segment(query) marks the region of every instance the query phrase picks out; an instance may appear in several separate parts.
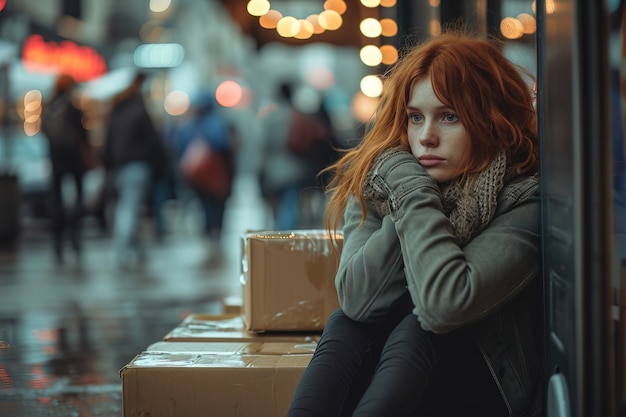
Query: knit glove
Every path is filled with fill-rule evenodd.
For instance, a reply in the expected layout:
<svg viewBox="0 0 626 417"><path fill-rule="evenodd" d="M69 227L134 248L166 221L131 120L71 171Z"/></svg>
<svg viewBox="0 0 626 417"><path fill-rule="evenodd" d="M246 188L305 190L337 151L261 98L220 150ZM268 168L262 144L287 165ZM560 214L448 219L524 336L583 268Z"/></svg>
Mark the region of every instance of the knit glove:
<svg viewBox="0 0 626 417"><path fill-rule="evenodd" d="M404 191L423 185L439 191L437 184L430 176L411 153L400 147L396 147L385 151L376 158L366 177L364 188L364 197L367 203L382 217L390 214L393 220L399 216L400 199L404 196Z"/></svg>
<svg viewBox="0 0 626 417"><path fill-rule="evenodd" d="M366 176L363 191L364 198L366 202L381 218L387 215L391 214L391 210L389 198L391 191L381 174L383 167L385 172L389 169L388 166L393 161L403 161L417 163L415 157L410 153L400 147L395 147L384 151L375 159L373 164Z"/></svg>

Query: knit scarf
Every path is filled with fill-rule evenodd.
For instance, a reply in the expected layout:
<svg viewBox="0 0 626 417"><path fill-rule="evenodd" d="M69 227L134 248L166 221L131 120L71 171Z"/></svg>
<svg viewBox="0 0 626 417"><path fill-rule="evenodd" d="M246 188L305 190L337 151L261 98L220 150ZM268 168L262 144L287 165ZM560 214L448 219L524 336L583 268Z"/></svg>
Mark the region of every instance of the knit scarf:
<svg viewBox="0 0 626 417"><path fill-rule="evenodd" d="M497 206L497 197L504 185L507 172L507 161L505 152L500 152L492 162L470 182L468 187L457 179L441 187L444 212L449 218L458 244L462 247L466 244L486 227L493 217Z"/></svg>

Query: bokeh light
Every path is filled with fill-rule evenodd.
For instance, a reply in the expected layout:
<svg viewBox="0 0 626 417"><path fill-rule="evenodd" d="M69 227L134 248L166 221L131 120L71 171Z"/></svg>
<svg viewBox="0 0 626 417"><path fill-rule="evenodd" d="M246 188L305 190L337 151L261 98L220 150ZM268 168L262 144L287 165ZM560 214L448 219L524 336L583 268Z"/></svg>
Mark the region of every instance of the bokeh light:
<svg viewBox="0 0 626 417"><path fill-rule="evenodd" d="M297 39L307 39L313 36L314 30L312 23L304 19L299 19L300 29L298 33L293 36Z"/></svg>
<svg viewBox="0 0 626 417"><path fill-rule="evenodd" d="M319 15L315 14L311 15L310 15L305 19L313 25L313 33L316 34L320 34L326 31L325 30L320 24L319 21Z"/></svg>
<svg viewBox="0 0 626 417"><path fill-rule="evenodd" d="M370 8L374 8L379 6L381 2L380 0L360 0L361 4L366 7Z"/></svg>
<svg viewBox="0 0 626 417"><path fill-rule="evenodd" d="M335 11L331 10L326 10L322 12L318 16L319 23L324 29L329 30L335 30L340 28L343 22L341 15Z"/></svg>
<svg viewBox="0 0 626 417"><path fill-rule="evenodd" d="M433 36L437 36L441 34L441 23L438 18L437 20L436 18L430 21L429 27L429 31L432 37Z"/></svg>
<svg viewBox="0 0 626 417"><path fill-rule="evenodd" d="M398 31L398 26L394 19L386 18L380 21L381 29L381 34L386 37L391 37L396 35Z"/></svg>
<svg viewBox="0 0 626 417"><path fill-rule="evenodd" d="M382 32L382 28L381 24L377 19L373 18L364 18L360 23L360 30L363 35L369 38L375 38L380 36Z"/></svg>
<svg viewBox="0 0 626 417"><path fill-rule="evenodd" d="M373 117L376 111L378 103L378 99L367 96L361 92L357 92L354 96L351 103L351 109L355 119L363 123L370 121Z"/></svg>
<svg viewBox="0 0 626 417"><path fill-rule="evenodd" d="M267 13L270 9L270 5L269 1L265 0L250 0L247 5L247 10L250 15L255 16L261 16Z"/></svg>
<svg viewBox="0 0 626 417"><path fill-rule="evenodd" d="M506 17L501 20L500 26L500 30L503 36L508 39L517 39L523 36L524 32L524 27L520 21L512 17Z"/></svg>
<svg viewBox="0 0 626 417"><path fill-rule="evenodd" d="M382 55L381 51L377 46L373 45L367 45L362 47L360 51L360 58L362 62L366 65L371 66L375 66L379 65L382 61Z"/></svg>
<svg viewBox="0 0 626 417"><path fill-rule="evenodd" d="M308 70L306 74L306 78L309 83L314 87L321 90L325 90L331 87L335 84L336 80L334 73L328 67L313 67Z"/></svg>
<svg viewBox="0 0 626 417"><path fill-rule="evenodd" d="M243 95L243 91L241 86L236 82L232 80L226 80L219 84L217 88L215 93L215 97L217 102L224 107L233 107L237 106L242 99Z"/></svg>
<svg viewBox="0 0 626 417"><path fill-rule="evenodd" d="M517 16L517 20L518 20L522 23L523 29L524 34L532 34L536 32L536 21L535 17L527 13L522 13Z"/></svg>
<svg viewBox="0 0 626 417"><path fill-rule="evenodd" d="M270 29L275 29L278 23L283 16L278 10L270 10L259 18L259 23L263 28Z"/></svg>
<svg viewBox="0 0 626 417"><path fill-rule="evenodd" d="M165 112L170 115L175 116L179 116L185 113L189 110L190 104L190 97L185 91L175 90L170 92L165 96L163 104Z"/></svg>
<svg viewBox="0 0 626 417"><path fill-rule="evenodd" d="M300 25L299 20L292 16L286 16L281 18L278 23L276 29L279 35L283 37L294 37L300 30Z"/></svg>
<svg viewBox="0 0 626 417"><path fill-rule="evenodd" d="M165 11L168 10L171 5L171 0L150 0L149 7L152 12L156 13L160 13Z"/></svg>
<svg viewBox="0 0 626 417"><path fill-rule="evenodd" d="M382 94L383 86L381 79L375 75L367 75L361 79L360 86L361 91L368 97L378 97Z"/></svg>
<svg viewBox="0 0 626 417"><path fill-rule="evenodd" d="M323 6L324 10L333 10L340 14L344 14L347 9L347 4L342 0L326 0Z"/></svg>
<svg viewBox="0 0 626 417"><path fill-rule="evenodd" d="M398 56L398 51L396 47L392 45L384 45L380 47L380 50L382 54L382 63L386 65L390 65L394 63L398 60L399 54Z"/></svg>

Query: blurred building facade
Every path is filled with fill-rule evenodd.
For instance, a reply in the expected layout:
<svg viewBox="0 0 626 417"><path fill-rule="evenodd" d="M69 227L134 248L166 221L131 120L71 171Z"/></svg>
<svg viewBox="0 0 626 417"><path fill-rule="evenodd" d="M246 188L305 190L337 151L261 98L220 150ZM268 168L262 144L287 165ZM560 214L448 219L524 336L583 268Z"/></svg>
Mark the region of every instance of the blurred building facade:
<svg viewBox="0 0 626 417"><path fill-rule="evenodd" d="M272 95L279 83L288 80L297 86L296 103L302 111L315 112L323 105L329 114L336 138L344 147L358 142L364 125L371 116L377 93L364 90L365 80L377 82L401 52L403 46L437 34L448 24L462 18L477 32L503 36L499 29L503 16L533 15L535 5L529 0L477 0L473 2L446 0L417 2L402 0L271 1L272 11L301 18L338 6L341 22L338 28L319 32L307 37L284 36L264 23L265 16L254 16L248 11L249 0L110 0L53 0L42 2L36 0L0 1L0 89L0 96L4 104L0 136L0 170L15 176L20 189L30 194L41 194L49 169L39 130L38 106L49 98L53 81L58 72L71 72L82 83L84 92L81 104L86 112L91 139L96 147L102 146L105 121L111 97L125 87L136 70L147 71L150 77L145 90L149 108L158 126L166 131L177 124L196 99L214 93L221 111L230 121L241 144L239 166L242 173L254 174L258 166L259 124L255 122L263 111L272 105ZM507 42L511 58L534 72L534 32L528 31ZM382 33L372 35L363 31L366 19L383 26ZM97 190L103 177L97 172L91 173L91 189Z"/></svg>

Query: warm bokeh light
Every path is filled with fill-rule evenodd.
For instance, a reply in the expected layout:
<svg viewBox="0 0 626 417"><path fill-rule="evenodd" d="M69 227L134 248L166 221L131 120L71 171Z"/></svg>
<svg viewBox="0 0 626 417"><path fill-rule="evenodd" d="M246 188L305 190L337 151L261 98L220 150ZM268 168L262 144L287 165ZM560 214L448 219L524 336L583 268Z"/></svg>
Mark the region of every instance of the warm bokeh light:
<svg viewBox="0 0 626 417"><path fill-rule="evenodd" d="M371 120L375 114L378 103L378 98L369 97L365 95L361 92L357 92L354 96L351 103L351 109L354 116L356 120L360 122L365 123Z"/></svg>
<svg viewBox="0 0 626 417"><path fill-rule="evenodd" d="M389 18L385 18L380 21L381 29L381 34L386 37L391 37L396 35L398 31L398 26L395 20Z"/></svg>
<svg viewBox="0 0 626 417"><path fill-rule="evenodd" d="M366 65L371 66L375 66L379 65L382 61L382 55L381 51L377 46L373 45L367 45L362 47L359 55L362 62Z"/></svg>
<svg viewBox="0 0 626 417"><path fill-rule="evenodd" d="M267 13L270 9L270 5L269 1L265 0L250 0L247 5L247 10L250 15L255 16L261 16Z"/></svg>
<svg viewBox="0 0 626 417"><path fill-rule="evenodd" d="M40 120L38 117L35 122L26 121L23 123L23 127L24 133L28 136L34 136L39 133L40 129Z"/></svg>
<svg viewBox="0 0 626 417"><path fill-rule="evenodd" d="M536 32L536 19L531 15L527 13L522 13L517 16L517 20L518 20L522 23L523 29L524 34L532 34Z"/></svg>
<svg viewBox="0 0 626 417"><path fill-rule="evenodd" d="M171 5L171 0L150 0L149 7L152 12L156 13L160 13L166 11Z"/></svg>
<svg viewBox="0 0 626 417"><path fill-rule="evenodd" d="M319 14L318 18L320 26L327 30L335 30L340 28L343 22L343 20L340 14L332 10L325 10Z"/></svg>
<svg viewBox="0 0 626 417"><path fill-rule="evenodd" d="M314 32L314 28L312 24L308 21L304 19L299 19L300 28L299 32L295 35L294 34L294 38L299 39L306 39L310 38L313 34Z"/></svg>
<svg viewBox="0 0 626 417"><path fill-rule="evenodd" d="M278 10L270 10L259 18L259 23L263 28L270 29L275 29L278 23L283 16Z"/></svg>
<svg viewBox="0 0 626 417"><path fill-rule="evenodd" d="M319 23L319 15L315 14L311 15L310 15L305 19L312 24L314 29L313 33L316 34L320 34L324 32L325 32L325 30Z"/></svg>
<svg viewBox="0 0 626 417"><path fill-rule="evenodd" d="M381 2L381 0L360 0L361 4L366 7L370 8L374 8L379 6Z"/></svg>
<svg viewBox="0 0 626 417"><path fill-rule="evenodd" d="M30 90L25 93L22 101L24 106L18 111L18 115L24 120L23 127L24 133L28 136L33 136L39 133L41 126L42 98L42 93L38 90Z"/></svg>
<svg viewBox="0 0 626 417"><path fill-rule="evenodd" d="M291 16L286 16L281 18L278 23L276 29L279 35L283 37L294 37L300 30L300 22L295 17Z"/></svg>
<svg viewBox="0 0 626 417"><path fill-rule="evenodd" d="M40 116L37 114L29 114L25 119L25 123L32 125L36 123L36 122L40 120Z"/></svg>
<svg viewBox="0 0 626 417"><path fill-rule="evenodd" d="M545 0L545 10L547 14L551 14L555 12L556 8L556 5L555 0ZM531 9L534 14L536 14L537 13L536 8L536 0L533 0L531 4Z"/></svg>
<svg viewBox="0 0 626 417"><path fill-rule="evenodd" d="M380 50L382 54L382 63L386 65L390 65L394 63L398 60L398 51L396 47L392 45L384 45L380 47Z"/></svg>
<svg viewBox="0 0 626 417"><path fill-rule="evenodd" d="M506 17L501 20L500 26L500 30L503 36L508 39L517 39L524 35L524 27L520 21L512 17Z"/></svg>
<svg viewBox="0 0 626 417"><path fill-rule="evenodd" d="M312 14L304 19L289 15L284 15L279 10L271 9L270 2L266 0L249 0L247 6L247 10L250 15L259 16L259 25L266 29L275 29L280 36L287 38L293 38L305 40L310 38L315 34L319 34L323 33L327 30L337 30L342 26L343 22L342 14L347 10L347 6L344 0L326 0L323 5L324 10L317 14Z"/></svg>
<svg viewBox="0 0 626 417"><path fill-rule="evenodd" d="M335 76L332 70L326 67L313 67L308 70L306 74L306 78L309 83L314 87L320 90L325 90L331 87L335 84L336 80Z"/></svg>
<svg viewBox="0 0 626 417"><path fill-rule="evenodd" d="M81 45L69 40L65 40L60 42L49 41L45 41L42 35L36 34L32 34L27 37L22 46L22 61L27 70L35 72L48 72L53 69L60 73L65 73L73 76L78 82L82 82L94 79L106 73L107 69L106 62L103 56L98 53L95 49L87 46Z"/></svg>
<svg viewBox="0 0 626 417"><path fill-rule="evenodd" d="M382 94L383 86L381 79L375 75L367 75L361 79L360 84L360 91L368 97L374 97L372 98L378 97Z"/></svg>
<svg viewBox="0 0 626 417"><path fill-rule="evenodd" d="M24 99L23 97L25 109L29 109L34 103L35 107L39 107L41 104L42 99L42 95L41 91L37 90L28 90L24 95Z"/></svg>
<svg viewBox="0 0 626 417"><path fill-rule="evenodd" d="M360 30L363 35L369 38L375 38L381 36L382 30L381 23L377 19L373 18L364 18L360 23Z"/></svg>
<svg viewBox="0 0 626 417"><path fill-rule="evenodd" d="M429 6L433 8L435 8L439 7L440 3L440 0L428 0Z"/></svg>
<svg viewBox="0 0 626 417"><path fill-rule="evenodd" d="M385 7L392 7L396 5L397 1L395 0L381 0L380 2L380 6Z"/></svg>
<svg viewBox="0 0 626 417"><path fill-rule="evenodd" d="M441 22L437 19L432 19L430 22L429 27L429 31L432 37L433 36L437 36L441 34Z"/></svg>
<svg viewBox="0 0 626 417"><path fill-rule="evenodd" d="M170 115L175 116L179 116L187 112L190 106L190 97L185 91L176 90L172 91L166 95L163 103L165 112Z"/></svg>
<svg viewBox="0 0 626 417"><path fill-rule="evenodd" d="M217 88L215 93L215 97L217 102L224 107L233 107L237 106L242 99L243 95L242 87L236 82L231 80L227 80L219 84Z"/></svg>
<svg viewBox="0 0 626 417"><path fill-rule="evenodd" d="M324 10L333 10L340 14L344 14L347 9L347 4L342 0L326 0L323 6Z"/></svg>

